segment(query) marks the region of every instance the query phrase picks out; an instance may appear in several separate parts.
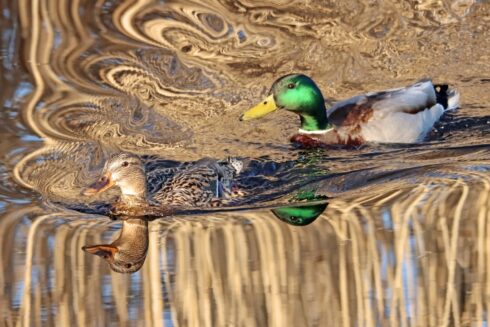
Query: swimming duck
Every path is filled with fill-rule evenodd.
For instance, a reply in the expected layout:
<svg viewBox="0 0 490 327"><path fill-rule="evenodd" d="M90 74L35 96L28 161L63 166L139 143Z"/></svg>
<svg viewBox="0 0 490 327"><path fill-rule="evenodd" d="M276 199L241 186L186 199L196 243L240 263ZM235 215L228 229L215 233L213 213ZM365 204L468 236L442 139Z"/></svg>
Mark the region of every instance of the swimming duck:
<svg viewBox="0 0 490 327"><path fill-rule="evenodd" d="M103 258L109 265L112 270L121 273L133 273L139 270L145 261L149 242L148 228L148 224L147 220L135 218L122 219L122 228L117 239L110 244L100 244L87 246L83 246L82 250L86 252Z"/></svg>
<svg viewBox="0 0 490 327"><path fill-rule="evenodd" d="M101 177L89 187L82 192L84 195L91 196L105 191L114 186L120 187L121 194L120 198L113 206L111 212L116 215L140 216L149 215L163 215L170 214L175 207L206 207L217 206L241 194L233 189L233 184L230 180L239 174L244 164L236 158L230 158L225 161L214 161L210 159L201 160L184 168L172 168L164 170L154 170L147 175L141 158L133 154L125 153L119 153L110 157L105 164Z"/></svg>
<svg viewBox="0 0 490 327"><path fill-rule="evenodd" d="M413 143L422 141L446 110L458 108L459 94L456 90L449 89L448 85L435 85L429 80L423 80L406 87L359 95L337 103L327 110L322 92L311 78L302 74L290 74L282 77L274 82L268 95L261 103L246 111L239 120L249 120L259 118L279 109L284 109L295 113L300 116L301 126L298 133L291 137L291 141L309 147L321 146L327 144L346 144L357 145L367 142L392 143Z"/></svg>

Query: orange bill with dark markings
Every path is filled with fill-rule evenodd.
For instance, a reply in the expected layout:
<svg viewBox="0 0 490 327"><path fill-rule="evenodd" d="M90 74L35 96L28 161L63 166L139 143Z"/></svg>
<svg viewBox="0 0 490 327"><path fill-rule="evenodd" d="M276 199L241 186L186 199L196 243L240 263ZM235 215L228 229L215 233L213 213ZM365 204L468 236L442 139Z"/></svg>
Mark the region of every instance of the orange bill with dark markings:
<svg viewBox="0 0 490 327"><path fill-rule="evenodd" d="M88 253L96 255L101 257L105 259L112 258L113 258L115 254L118 250L117 247L107 244L104 244L100 245L86 246L82 247L82 250Z"/></svg>
<svg viewBox="0 0 490 327"><path fill-rule="evenodd" d="M83 191L83 195L90 196L100 193L108 189L114 185L111 174L109 173L105 173L105 174L98 179L98 180Z"/></svg>

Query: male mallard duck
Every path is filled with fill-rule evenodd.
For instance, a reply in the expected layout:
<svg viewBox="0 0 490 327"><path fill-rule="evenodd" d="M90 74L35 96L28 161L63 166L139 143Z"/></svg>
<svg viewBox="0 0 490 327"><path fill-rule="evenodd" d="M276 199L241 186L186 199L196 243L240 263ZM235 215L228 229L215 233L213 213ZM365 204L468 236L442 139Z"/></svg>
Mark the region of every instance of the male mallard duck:
<svg viewBox="0 0 490 327"><path fill-rule="evenodd" d="M118 201L113 207L113 213L135 216L141 216L149 213L156 214L160 212L163 214L172 207L204 207L215 206L239 193L232 192L233 185L229 180L238 175L243 167L243 163L238 159L230 158L226 161L201 160L190 166L180 170L175 168L166 170L174 173L169 178L163 171L155 170L147 176L142 160L136 155L125 153L121 153L112 156L105 164L101 177L88 188L83 191L83 195L92 195L103 192L115 185L121 189L121 196ZM149 193L147 187L149 183L151 188Z"/></svg>
<svg viewBox="0 0 490 327"><path fill-rule="evenodd" d="M319 146L323 144L350 144L357 145L366 142L395 143L412 143L422 141L446 110L458 108L459 94L456 90L450 90L447 85L435 85L429 80L423 80L406 87L361 95L336 103L330 109L326 109L323 95L313 80L307 76L300 74L293 74L283 76L274 82L269 95L260 103L247 111L241 116L239 120L249 120L262 117L278 109L285 109L300 115L301 125L300 132L292 137L291 141L301 143L306 146Z"/></svg>

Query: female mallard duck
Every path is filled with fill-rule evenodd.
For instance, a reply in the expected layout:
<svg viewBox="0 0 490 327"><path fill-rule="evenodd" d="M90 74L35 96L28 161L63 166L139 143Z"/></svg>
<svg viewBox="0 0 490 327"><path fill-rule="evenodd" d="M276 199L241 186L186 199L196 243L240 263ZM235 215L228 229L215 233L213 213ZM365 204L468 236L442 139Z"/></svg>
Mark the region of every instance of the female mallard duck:
<svg viewBox="0 0 490 327"><path fill-rule="evenodd" d="M320 90L310 77L300 74L291 74L282 77L275 81L268 96L260 103L247 111L241 116L239 120L249 120L262 117L278 109L285 109L300 115L301 125L299 132L290 139L306 146L320 146L324 144L348 144L357 145L366 142L395 143L413 143L422 141L446 110L458 108L459 94L456 90L450 90L447 85L435 85L429 80L423 80L407 87L360 95L337 103L327 110L323 96Z"/></svg>
<svg viewBox="0 0 490 327"><path fill-rule="evenodd" d="M175 168L164 171L155 170L147 175L142 160L136 155L125 153L121 153L112 156L105 164L101 177L88 188L84 190L82 194L91 196L109 189L113 186L119 186L121 195L117 203L113 205L112 212L119 215L137 216L166 214L171 213L173 207L207 207L220 205L224 201L228 200L240 193L234 192L231 179L240 173L243 165L240 160L231 158L226 161L215 161L208 159L202 160L182 169ZM165 176L168 171L172 171L172 176ZM147 185L152 186L149 191Z"/></svg>

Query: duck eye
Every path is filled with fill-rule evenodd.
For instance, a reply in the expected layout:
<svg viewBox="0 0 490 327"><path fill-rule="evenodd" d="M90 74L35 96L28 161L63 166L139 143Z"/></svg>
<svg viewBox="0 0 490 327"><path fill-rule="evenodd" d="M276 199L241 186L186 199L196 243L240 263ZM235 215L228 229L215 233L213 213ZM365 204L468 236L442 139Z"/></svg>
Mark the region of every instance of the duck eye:
<svg viewBox="0 0 490 327"><path fill-rule="evenodd" d="M291 89L295 88L296 84L294 83L290 83L286 86L290 89Z"/></svg>
<svg viewBox="0 0 490 327"><path fill-rule="evenodd" d="M295 216L291 216L290 218L292 222L295 222L299 220L299 218Z"/></svg>
<svg viewBox="0 0 490 327"><path fill-rule="evenodd" d="M126 161L122 163L122 167L126 167L130 164Z"/></svg>
<svg viewBox="0 0 490 327"><path fill-rule="evenodd" d="M132 267L133 266L129 263L128 263L124 266L128 269Z"/></svg>

